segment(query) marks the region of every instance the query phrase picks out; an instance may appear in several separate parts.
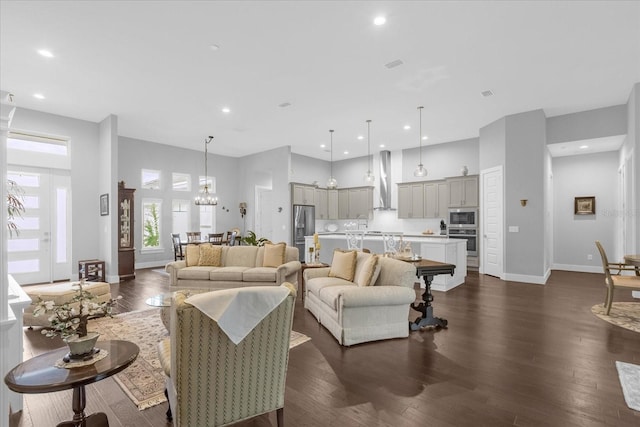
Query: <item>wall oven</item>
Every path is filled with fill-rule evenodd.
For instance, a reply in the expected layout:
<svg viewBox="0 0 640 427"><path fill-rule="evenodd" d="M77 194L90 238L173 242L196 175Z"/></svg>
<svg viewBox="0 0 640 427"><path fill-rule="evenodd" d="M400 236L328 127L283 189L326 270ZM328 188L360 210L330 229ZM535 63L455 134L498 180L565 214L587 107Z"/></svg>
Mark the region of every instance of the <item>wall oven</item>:
<svg viewBox="0 0 640 427"><path fill-rule="evenodd" d="M465 239L467 243L467 256L478 256L477 237L477 228L450 228L449 230L448 237L451 239Z"/></svg>
<svg viewBox="0 0 640 427"><path fill-rule="evenodd" d="M448 220L450 229L463 228L478 228L478 208L456 208L454 209L449 209L449 216Z"/></svg>

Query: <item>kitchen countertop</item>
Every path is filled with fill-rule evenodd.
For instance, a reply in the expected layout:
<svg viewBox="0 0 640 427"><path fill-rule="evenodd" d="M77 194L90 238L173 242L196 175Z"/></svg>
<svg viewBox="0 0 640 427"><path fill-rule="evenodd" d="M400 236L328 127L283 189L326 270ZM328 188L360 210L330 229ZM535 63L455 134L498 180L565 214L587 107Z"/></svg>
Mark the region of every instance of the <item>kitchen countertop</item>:
<svg viewBox="0 0 640 427"><path fill-rule="evenodd" d="M420 234L402 233L403 239L404 237L417 238L448 238L448 235L432 234ZM317 234L320 236L329 236L333 235L340 236L344 236L346 233L343 231L338 231L334 232L318 232ZM381 237L383 233L381 232L365 232L365 237ZM312 236L304 236L307 237L314 237Z"/></svg>

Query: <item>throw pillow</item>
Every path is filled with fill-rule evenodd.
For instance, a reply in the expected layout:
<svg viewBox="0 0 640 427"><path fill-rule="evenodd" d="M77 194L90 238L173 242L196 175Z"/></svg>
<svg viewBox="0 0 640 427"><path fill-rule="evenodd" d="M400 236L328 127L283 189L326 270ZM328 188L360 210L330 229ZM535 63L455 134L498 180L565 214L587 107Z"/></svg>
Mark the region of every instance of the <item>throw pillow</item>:
<svg viewBox="0 0 640 427"><path fill-rule="evenodd" d="M263 267L277 267L284 264L286 247L286 243L282 242L281 243L275 244L268 243L264 245L264 252Z"/></svg>
<svg viewBox="0 0 640 427"><path fill-rule="evenodd" d="M201 244L200 247L199 261L198 266L213 266L217 267L221 266L221 262L222 248L220 245L213 245L208 243L206 244Z"/></svg>
<svg viewBox="0 0 640 427"><path fill-rule="evenodd" d="M358 264L363 263L362 268L358 265L356 269L359 272L356 275L354 282L361 287L373 285L373 279L378 263L378 255L371 255L362 260L358 262Z"/></svg>
<svg viewBox="0 0 640 427"><path fill-rule="evenodd" d="M186 245L185 257L186 267L196 266L199 264L200 250L198 246L199 245L191 244Z"/></svg>
<svg viewBox="0 0 640 427"><path fill-rule="evenodd" d="M355 251L348 251L334 250L332 262L329 273L329 277L336 277L344 279L344 280L353 281L355 272L357 252Z"/></svg>

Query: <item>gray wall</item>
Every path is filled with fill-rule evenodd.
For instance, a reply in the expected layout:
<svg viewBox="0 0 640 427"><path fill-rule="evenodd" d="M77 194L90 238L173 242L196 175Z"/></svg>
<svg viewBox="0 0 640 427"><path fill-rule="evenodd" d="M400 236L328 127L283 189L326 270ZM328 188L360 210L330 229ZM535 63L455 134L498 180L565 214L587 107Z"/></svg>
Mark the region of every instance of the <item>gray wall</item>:
<svg viewBox="0 0 640 427"><path fill-rule="evenodd" d="M620 135L624 135L627 131L627 105L619 105L575 113L551 117L547 118L547 142L548 144Z"/></svg>
<svg viewBox="0 0 640 427"><path fill-rule="evenodd" d="M481 128L479 132L480 135L479 140L478 167L480 171L505 164L506 141L505 132L506 121L504 117Z"/></svg>
<svg viewBox="0 0 640 427"><path fill-rule="evenodd" d="M311 184L316 180L319 187L325 187L330 174L330 163L326 161L309 157L294 153L291 153L291 168L290 181L307 184ZM337 168L337 166L334 162L334 167Z"/></svg>
<svg viewBox="0 0 640 427"><path fill-rule="evenodd" d="M99 232L100 219L99 212L99 198L100 192L99 181L100 169L98 165L101 160L98 149L99 139L99 125L95 123L17 107L12 124L12 130L22 130L41 133L47 135L57 135L69 138L70 144L71 160L72 212L73 216L72 229L72 272L77 279L77 260L98 258L101 252L100 247L101 234ZM112 271L107 270L107 274L112 276Z"/></svg>
<svg viewBox="0 0 640 427"><path fill-rule="evenodd" d="M544 157L546 141L546 122L542 109L529 112L507 116L505 129L506 141L506 150L504 180L505 234L505 273L516 279L520 276L530 276L542 278L545 274L544 263L546 248L544 234ZM519 233L508 232L508 226L519 226ZM527 207L521 207L520 199L528 199Z"/></svg>
<svg viewBox="0 0 640 427"><path fill-rule="evenodd" d="M613 258L617 204L618 172L618 155L615 151L584 155L553 158L554 184L554 230L554 268L568 270L602 272L601 258L593 242L600 239L612 262ZM574 198L582 196L596 196L596 215L574 215ZM587 260L589 255L593 256L591 260Z"/></svg>
<svg viewBox="0 0 640 427"><path fill-rule="evenodd" d="M413 174L419 162L420 156L420 149L416 148L403 150L402 161L402 178L403 182L407 182L442 179L446 177L458 176L462 175L461 169L466 165L468 169L468 175L474 175L479 174L479 138L467 139L440 144L423 146L422 151L422 162L428 173L427 178L417 178Z"/></svg>
<svg viewBox="0 0 640 427"><path fill-rule="evenodd" d="M99 138L98 155L101 160L98 164L99 188L100 194L108 194L109 200L109 215L99 217L100 253L98 258L104 260L107 273L106 280L111 283L119 281L118 268L118 250L117 235L118 213L117 180L117 150L118 146L117 125L117 116L110 115L99 124Z"/></svg>

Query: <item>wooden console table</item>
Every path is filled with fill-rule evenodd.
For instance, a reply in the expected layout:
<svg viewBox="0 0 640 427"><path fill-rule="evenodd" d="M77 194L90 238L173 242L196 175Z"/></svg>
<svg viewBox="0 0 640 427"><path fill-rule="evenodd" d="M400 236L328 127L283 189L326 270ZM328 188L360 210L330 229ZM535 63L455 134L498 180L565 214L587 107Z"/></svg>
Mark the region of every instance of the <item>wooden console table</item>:
<svg viewBox="0 0 640 427"><path fill-rule="evenodd" d="M55 367L55 362L68 353L68 348L66 347L44 353L17 365L5 376L4 381L11 390L20 393L28 393L32 394L52 392L73 389L73 395L72 406L74 415L72 420L59 423L56 427L108 427L108 420L106 414L99 412L86 416L84 411L86 406L86 395L85 386L111 376L123 370L133 363L139 354L139 347L132 342L120 340L111 341L98 341L95 346L109 353L106 357L90 365L68 369Z"/></svg>
<svg viewBox="0 0 640 427"><path fill-rule="evenodd" d="M451 274L453 277L455 270L455 265L451 264L423 259L424 260L416 261L407 260L407 262L412 262L416 267L416 275L424 279L426 287L425 291L422 296L423 302L416 304L411 304L411 308L422 313L420 317L416 318L415 322L410 322L409 327L411 331L419 330L420 328L430 326L446 328L448 323L446 319L435 317L433 315L433 308L431 303L434 299L431 290L431 283L434 277L439 274Z"/></svg>

